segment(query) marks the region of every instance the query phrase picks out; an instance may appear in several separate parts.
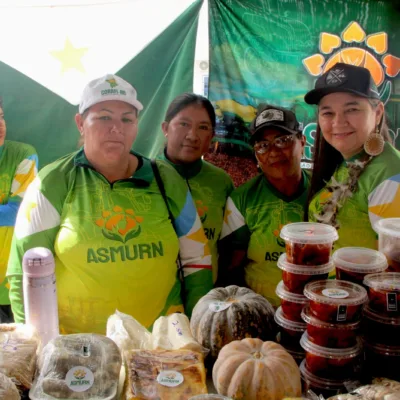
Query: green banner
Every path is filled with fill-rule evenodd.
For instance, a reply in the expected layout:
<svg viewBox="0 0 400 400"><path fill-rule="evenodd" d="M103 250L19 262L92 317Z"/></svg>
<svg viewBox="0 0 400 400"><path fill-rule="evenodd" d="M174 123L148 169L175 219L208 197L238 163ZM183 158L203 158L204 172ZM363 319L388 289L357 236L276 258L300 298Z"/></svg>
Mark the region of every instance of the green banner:
<svg viewBox="0 0 400 400"><path fill-rule="evenodd" d="M358 0L339 0L335 1L317 0L209 0L210 31L210 64L209 97L215 106L218 116L216 140L220 142L220 146L242 152L248 149L248 128L250 121L254 118L257 105L262 102L284 106L292 109L302 124L307 141L303 162L305 167L311 167L312 147L314 143L316 108L305 103L303 99L306 92L312 88L317 77L336 63L343 62L368 68L378 86L382 100L385 104L390 123L391 134L400 148L400 11L392 1Z"/></svg>
<svg viewBox="0 0 400 400"><path fill-rule="evenodd" d="M131 83L138 90L138 97L145 107L140 116L139 133L133 148L148 156L154 156L159 152L164 140L160 126L168 105L173 98L185 91L192 91L195 47L198 19L203 0L197 0L189 7L169 26L137 55L115 73ZM0 61L0 94L4 100L3 106L7 125L7 139L30 143L38 150L40 167L45 165L64 155L77 149L79 134L73 118L78 108L21 72ZM113 57L113 48L103 52L103 57Z"/></svg>

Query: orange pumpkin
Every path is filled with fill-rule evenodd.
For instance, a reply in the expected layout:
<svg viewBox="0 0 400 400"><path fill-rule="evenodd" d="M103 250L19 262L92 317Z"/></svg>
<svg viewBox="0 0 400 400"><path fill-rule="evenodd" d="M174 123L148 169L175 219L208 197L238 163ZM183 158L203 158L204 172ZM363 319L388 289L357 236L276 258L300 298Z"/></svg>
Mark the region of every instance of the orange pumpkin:
<svg viewBox="0 0 400 400"><path fill-rule="evenodd" d="M301 397L301 381L299 369L293 357L279 344L269 341L265 342L255 338L247 338L240 341L234 341L224 346L220 352L212 372L214 385L219 394L227 396L233 399L258 400L280 400L286 397Z"/></svg>

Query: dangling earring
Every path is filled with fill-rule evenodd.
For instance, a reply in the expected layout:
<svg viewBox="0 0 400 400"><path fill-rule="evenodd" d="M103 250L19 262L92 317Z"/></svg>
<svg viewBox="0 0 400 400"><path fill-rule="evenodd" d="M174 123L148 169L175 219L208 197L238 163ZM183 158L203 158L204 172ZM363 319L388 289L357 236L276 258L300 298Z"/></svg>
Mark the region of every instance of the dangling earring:
<svg viewBox="0 0 400 400"><path fill-rule="evenodd" d="M364 144L364 149L367 154L371 156L376 156L382 153L382 152L384 148L384 140L381 134L380 135L379 125L376 126L376 130L375 132L370 134Z"/></svg>

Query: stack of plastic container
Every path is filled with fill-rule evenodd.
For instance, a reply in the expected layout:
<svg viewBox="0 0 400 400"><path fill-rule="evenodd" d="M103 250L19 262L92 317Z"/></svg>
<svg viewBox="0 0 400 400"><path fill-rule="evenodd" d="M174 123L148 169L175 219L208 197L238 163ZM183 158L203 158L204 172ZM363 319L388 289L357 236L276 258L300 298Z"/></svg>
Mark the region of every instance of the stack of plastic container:
<svg viewBox="0 0 400 400"><path fill-rule="evenodd" d="M300 370L307 387L318 393L328 397L346 391L344 383L358 379L361 372L362 360L362 346L361 341L357 336L360 323L362 308L368 298L366 289L358 284L340 280L326 280L308 283L304 290L304 294L310 301L310 305L302 310L302 316L307 325L307 331L302 337L300 342L306 353L306 358L300 366Z"/></svg>
<svg viewBox="0 0 400 400"><path fill-rule="evenodd" d="M282 254L278 261L278 266L282 271L282 280L275 290L282 303L275 315L275 319L280 328L278 340L300 364L306 354L300 345L300 340L306 329L306 324L302 319L301 313L303 308L308 305L309 301L303 294L304 287L309 282L322 279L326 279L334 267L330 257L333 243L338 237L336 230L330 226L316 223L293 223L285 226L281 231L281 237L285 240L286 254Z"/></svg>

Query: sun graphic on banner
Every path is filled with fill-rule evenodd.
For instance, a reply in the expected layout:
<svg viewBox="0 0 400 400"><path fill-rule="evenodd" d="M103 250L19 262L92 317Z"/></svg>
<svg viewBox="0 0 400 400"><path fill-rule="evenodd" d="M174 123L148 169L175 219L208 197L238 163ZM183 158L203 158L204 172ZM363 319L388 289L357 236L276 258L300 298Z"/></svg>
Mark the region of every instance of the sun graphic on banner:
<svg viewBox="0 0 400 400"><path fill-rule="evenodd" d="M367 35L363 29L357 22L353 21L343 31L340 37L336 35L324 32L320 36L319 50L322 54L318 53L304 59L303 63L309 74L313 76L319 76L340 62L358 66L363 66L369 70L377 86L380 87L380 95L381 99L385 104L388 100L391 93L391 82L385 79L385 75L390 78L396 77L400 70L400 58L387 53L388 47L388 36L385 32L381 32Z"/></svg>

